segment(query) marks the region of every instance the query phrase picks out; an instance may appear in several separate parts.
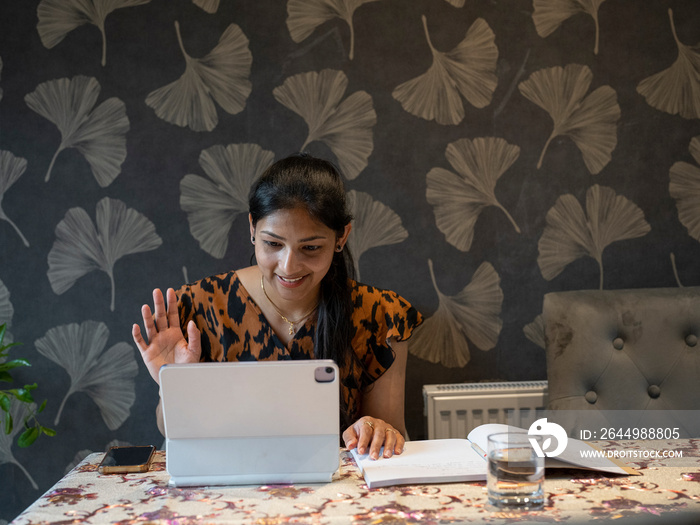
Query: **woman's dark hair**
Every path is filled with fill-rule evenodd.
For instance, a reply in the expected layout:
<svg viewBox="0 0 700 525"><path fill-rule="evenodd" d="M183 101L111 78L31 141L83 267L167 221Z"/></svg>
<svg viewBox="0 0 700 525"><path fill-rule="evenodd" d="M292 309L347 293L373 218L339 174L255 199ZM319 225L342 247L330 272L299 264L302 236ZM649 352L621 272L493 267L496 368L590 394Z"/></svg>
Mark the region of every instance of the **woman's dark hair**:
<svg viewBox="0 0 700 525"><path fill-rule="evenodd" d="M266 170L252 186L249 196L249 212L254 226L263 218L278 210L301 208L307 210L311 216L341 236L353 217L347 209L346 194L341 174L331 162L304 154L296 154L276 162ZM351 347L353 333L352 318L353 306L348 279L354 278L354 265L348 245L341 252L334 252L331 266L321 282L314 350L316 359L333 359L340 367L351 366L356 357Z"/></svg>

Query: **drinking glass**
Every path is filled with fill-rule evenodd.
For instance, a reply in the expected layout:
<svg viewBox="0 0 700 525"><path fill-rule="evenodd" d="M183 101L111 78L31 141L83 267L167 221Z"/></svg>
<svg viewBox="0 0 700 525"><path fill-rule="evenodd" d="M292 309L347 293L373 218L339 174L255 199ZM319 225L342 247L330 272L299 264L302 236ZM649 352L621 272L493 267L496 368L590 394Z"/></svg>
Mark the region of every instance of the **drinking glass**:
<svg viewBox="0 0 700 525"><path fill-rule="evenodd" d="M535 509L542 508L544 504L544 493L543 489L544 475L544 458L538 456L533 448L529 439L537 439L541 446L542 436L530 436L526 433L507 432L488 435L488 463L487 486L489 503L501 509Z"/></svg>

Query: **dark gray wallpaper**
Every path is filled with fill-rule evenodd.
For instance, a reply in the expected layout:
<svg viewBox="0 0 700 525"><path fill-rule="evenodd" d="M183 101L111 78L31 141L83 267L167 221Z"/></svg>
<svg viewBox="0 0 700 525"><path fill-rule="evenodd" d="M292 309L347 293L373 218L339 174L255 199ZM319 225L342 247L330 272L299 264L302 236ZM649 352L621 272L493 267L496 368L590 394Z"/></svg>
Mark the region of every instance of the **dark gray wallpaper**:
<svg viewBox="0 0 700 525"><path fill-rule="evenodd" d="M11 520L88 452L101 451L113 443L161 443L153 416L158 394L131 341L130 330L154 287L164 288L250 263L245 198L250 181L271 161L302 149L333 160L343 167L356 218L351 241L361 281L402 293L426 315L427 322L411 341L407 390L407 423L413 439L424 437L421 386L432 383L546 378L539 319L543 294L553 290L700 286L700 10L695 0L5 0L0 9L0 322L8 322L12 340L24 343L11 356L28 358L34 366L16 372L19 383L38 382L37 400L49 399L41 421L58 432L25 450L15 446L16 434L0 437L0 520Z"/></svg>

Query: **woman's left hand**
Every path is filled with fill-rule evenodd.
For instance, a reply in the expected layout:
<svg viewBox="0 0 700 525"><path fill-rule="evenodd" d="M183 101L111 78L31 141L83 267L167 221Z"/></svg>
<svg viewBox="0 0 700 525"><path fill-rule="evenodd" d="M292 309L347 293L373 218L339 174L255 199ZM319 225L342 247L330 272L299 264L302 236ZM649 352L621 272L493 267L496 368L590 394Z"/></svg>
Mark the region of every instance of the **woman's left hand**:
<svg viewBox="0 0 700 525"><path fill-rule="evenodd" d="M374 418L367 416L363 416L344 431L342 436L346 447L349 450L356 448L360 454L364 454L368 453L372 459L378 459L383 445L384 448L383 457L388 458L396 454L402 454L405 443L405 438L397 429L380 419Z"/></svg>

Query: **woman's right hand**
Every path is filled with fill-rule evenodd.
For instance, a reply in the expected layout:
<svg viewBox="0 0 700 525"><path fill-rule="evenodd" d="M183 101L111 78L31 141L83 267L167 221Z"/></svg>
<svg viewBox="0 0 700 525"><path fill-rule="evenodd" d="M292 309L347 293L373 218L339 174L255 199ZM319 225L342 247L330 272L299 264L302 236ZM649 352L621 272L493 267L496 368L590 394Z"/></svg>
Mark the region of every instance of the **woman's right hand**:
<svg viewBox="0 0 700 525"><path fill-rule="evenodd" d="M180 327L176 293L171 287L166 290L167 310L161 290L156 288L153 292L154 314L148 305L143 305L141 310L145 329L146 339L142 336L140 328L137 324L133 324L132 331L133 339L149 372L155 381L159 384L159 369L166 364L199 362L201 353L201 335L194 322L190 321L187 326L187 334L189 342L185 340Z"/></svg>

